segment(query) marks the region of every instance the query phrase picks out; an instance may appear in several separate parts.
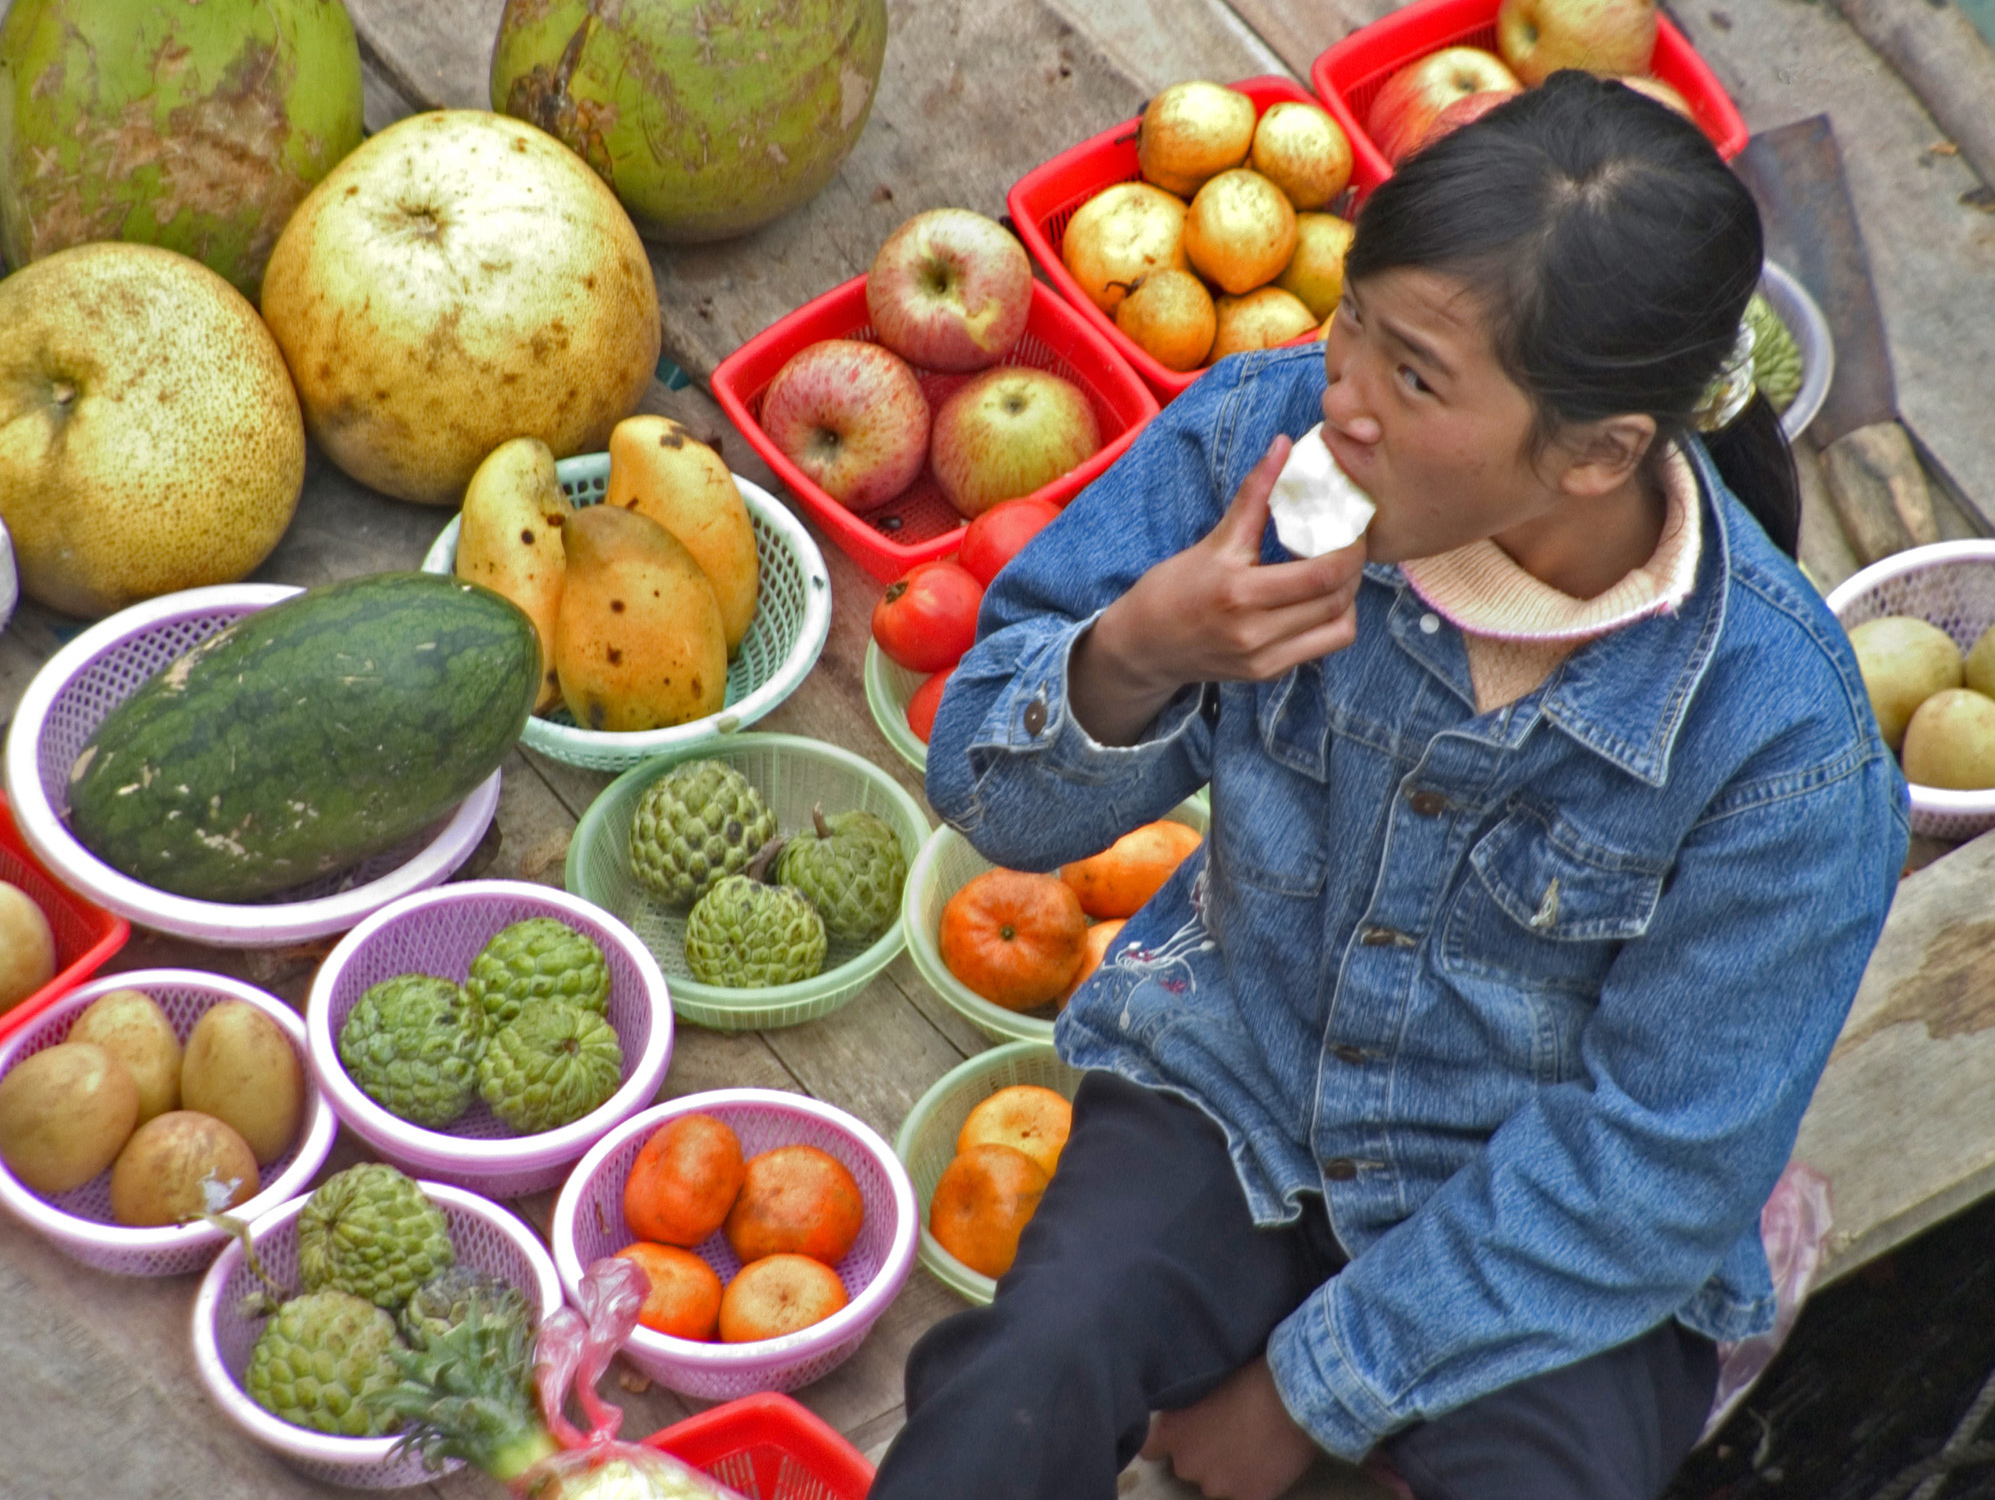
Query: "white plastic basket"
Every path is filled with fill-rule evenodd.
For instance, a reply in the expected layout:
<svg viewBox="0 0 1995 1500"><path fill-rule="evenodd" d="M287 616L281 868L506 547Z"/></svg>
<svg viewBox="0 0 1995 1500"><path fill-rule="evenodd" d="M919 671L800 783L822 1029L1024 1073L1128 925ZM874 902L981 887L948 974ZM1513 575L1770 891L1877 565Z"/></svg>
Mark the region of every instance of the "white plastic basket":
<svg viewBox="0 0 1995 1500"><path fill-rule="evenodd" d="M322 964L308 994L305 1023L311 1065L339 1119L383 1158L414 1177L439 1179L497 1198L510 1198L558 1186L576 1160L609 1129L650 1103L664 1080L672 1049L673 1019L667 984L654 958L628 926L605 910L560 890L522 881L464 881L403 899L368 918L346 935ZM433 1130L402 1120L365 1094L345 1071L338 1054L337 1035L356 1002L371 985L396 975L419 971L463 983L478 952L492 936L515 921L551 916L590 937L602 951L611 976L607 1015L624 1051L623 1082L609 1100L571 1124L532 1135L518 1136L479 1099L452 1124Z"/></svg>
<svg viewBox="0 0 1995 1500"><path fill-rule="evenodd" d="M257 1405L241 1387L263 1322L242 1315L242 1302L264 1288L250 1269L240 1244L232 1241L211 1266L197 1293L191 1319L197 1373L212 1399L234 1426L301 1472L325 1482L357 1488L388 1489L421 1485L462 1466L460 1460L446 1460L441 1470L426 1469L420 1455L392 1456L398 1437L354 1438L326 1435L285 1422ZM562 1305L562 1289L551 1258L529 1227L502 1206L448 1184L424 1181L418 1185L443 1212L458 1263L502 1277L520 1291L543 1320ZM310 1196L305 1193L275 1207L252 1223L249 1235L265 1271L283 1286L297 1286L296 1220Z"/></svg>
<svg viewBox="0 0 1995 1500"><path fill-rule="evenodd" d="M1873 619L1899 614L1922 618L1948 634L1964 654L1995 621L1995 540L1971 539L1909 548L1864 568L1830 592L1825 601L1846 631ZM1995 826L1995 790L1957 791L1910 783L1910 821L1914 833L1942 840L1965 840Z"/></svg>
<svg viewBox="0 0 1995 1500"><path fill-rule="evenodd" d="M1819 412L1834 375L1834 345L1825 315L1801 283L1783 268L1769 260L1763 264L1762 290L1767 300L1796 341L1802 354L1803 376L1799 392L1780 418L1783 433L1791 443L1801 435Z"/></svg>
<svg viewBox="0 0 1995 1500"><path fill-rule="evenodd" d="M836 1268L851 1298L847 1306L819 1323L777 1339L731 1344L680 1339L637 1326L621 1355L670 1390L716 1402L763 1391L791 1391L822 1377L851 1355L900 1290L912 1266L919 1229L913 1185L900 1161L879 1135L847 1112L806 1096L767 1089L735 1088L688 1095L645 1111L608 1133L575 1168L556 1203L549 1236L562 1283L575 1298L586 1266L635 1242L623 1215L623 1188L634 1159L651 1134L669 1121L694 1112L712 1115L734 1129L746 1158L789 1143L816 1145L852 1171L865 1203L861 1234ZM723 1233L694 1248L726 1284L741 1266Z"/></svg>
<svg viewBox="0 0 1995 1500"><path fill-rule="evenodd" d="M272 947L338 933L396 898L441 882L471 854L497 811L501 774L496 770L450 814L401 844L342 872L253 903L219 903L175 895L144 884L100 861L73 836L61 816L71 765L108 713L169 663L239 618L301 592L289 585L231 584L181 591L131 606L83 631L47 661L24 690L6 737L5 786L23 839L57 877L93 902L142 926L220 947Z"/></svg>
<svg viewBox="0 0 1995 1500"><path fill-rule="evenodd" d="M731 733L756 723L793 693L818 660L828 636L831 604L829 576L821 553L807 531L779 500L738 474L734 479L750 515L761 572L758 605L750 629L730 667L722 712L676 726L637 732L594 731L576 726L565 708L529 718L521 743L556 760L590 769L623 770L665 750ZM600 503L608 488L609 456L601 452L558 461L555 472L567 497L578 506ZM461 517L453 517L424 557L422 571L447 574L453 571Z"/></svg>
<svg viewBox="0 0 1995 1500"><path fill-rule="evenodd" d="M299 1014L280 999L239 980L223 975L184 969L146 969L101 976L77 988L0 1046L0 1077L28 1057L66 1040L76 1019L100 995L126 987L141 990L161 1006L183 1044L201 1016L214 1005L233 998L252 1005L282 1028L297 1054L306 1082L302 1117L289 1151L259 1171L260 1191L230 1212L249 1219L303 1190L326 1160L336 1133L336 1121L307 1064L305 1026ZM199 1270L211 1261L229 1238L223 1231L201 1221L177 1226L138 1228L119 1225L110 1212L109 1171L70 1192L46 1197L33 1191L0 1164L0 1204L76 1260L100 1270L127 1276L172 1276Z"/></svg>

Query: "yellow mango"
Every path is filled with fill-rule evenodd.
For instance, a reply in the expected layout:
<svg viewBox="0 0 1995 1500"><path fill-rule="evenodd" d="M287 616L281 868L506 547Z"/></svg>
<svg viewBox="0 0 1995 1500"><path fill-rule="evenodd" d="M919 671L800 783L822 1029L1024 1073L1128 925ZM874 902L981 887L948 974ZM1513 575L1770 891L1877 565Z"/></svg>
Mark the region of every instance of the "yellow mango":
<svg viewBox="0 0 1995 1500"><path fill-rule="evenodd" d="M563 585L566 559L559 532L576 509L561 490L551 449L537 437L523 437L508 441L492 451L473 474L463 502L455 566L456 577L487 586L515 603L532 619L540 642L542 678L535 711L544 711L561 699L554 663L554 631Z"/></svg>
<svg viewBox="0 0 1995 1500"><path fill-rule="evenodd" d="M609 441L610 470L605 504L637 512L661 524L686 547L711 582L721 611L729 659L734 658L753 621L759 593L759 563L750 516L732 475L719 453L671 418L647 414L630 417L617 424Z"/></svg>
<svg viewBox="0 0 1995 1500"><path fill-rule="evenodd" d="M567 569L555 634L555 657L563 698L577 724L590 729L626 732L676 725L719 712L725 702L727 655L724 627L713 587L691 553L663 526L640 513L604 504L581 508L561 529Z"/></svg>

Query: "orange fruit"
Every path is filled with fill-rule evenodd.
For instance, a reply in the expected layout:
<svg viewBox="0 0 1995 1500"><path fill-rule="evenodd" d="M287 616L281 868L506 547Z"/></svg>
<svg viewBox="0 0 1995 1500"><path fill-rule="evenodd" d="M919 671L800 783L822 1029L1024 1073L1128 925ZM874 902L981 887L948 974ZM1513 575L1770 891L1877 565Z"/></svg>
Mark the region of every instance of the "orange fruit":
<svg viewBox="0 0 1995 1500"><path fill-rule="evenodd" d="M801 1254L832 1265L845 1258L865 1220L863 1199L855 1179L845 1165L819 1148L797 1143L761 1153L747 1160L742 1188L724 1222L726 1237L743 1263L778 1254Z"/></svg>
<svg viewBox="0 0 1995 1500"><path fill-rule="evenodd" d="M1071 1127L1072 1107L1069 1101L1055 1090L1035 1085L1014 1085L999 1090L972 1108L959 1132L955 1146L958 1155L978 1144L1009 1145L1026 1155L1050 1178L1054 1172Z"/></svg>
<svg viewBox="0 0 1995 1500"><path fill-rule="evenodd" d="M1082 964L1064 991L1057 999L1059 1008L1063 1010L1081 985L1102 963L1116 935L1126 924L1126 918L1110 918L1091 925L1088 930Z"/></svg>
<svg viewBox="0 0 1995 1500"><path fill-rule="evenodd" d="M623 1198L624 1216L630 1231L642 1240L687 1247L698 1246L721 1227L741 1187L745 1170L740 1144L730 1126L706 1114L688 1114L667 1122L651 1135L640 1149L626 1179Z"/></svg>
<svg viewBox="0 0 1995 1500"><path fill-rule="evenodd" d="M930 1232L941 1246L970 1269L994 1278L1004 1275L1015 1258L1019 1236L1037 1207L1049 1181L1047 1175L1029 1156L1009 1145L979 1144L956 1154L938 1181L930 1205Z"/></svg>
<svg viewBox="0 0 1995 1500"><path fill-rule="evenodd" d="M1062 867L1060 878L1073 889L1085 914L1097 918L1129 918L1165 884L1177 867L1199 844L1203 836L1183 823L1165 819L1143 825L1120 838L1105 851Z"/></svg>
<svg viewBox="0 0 1995 1500"><path fill-rule="evenodd" d="M721 1341L729 1343L750 1342L778 1337L814 1325L847 1305L849 1299L839 1274L823 1262L803 1255L778 1253L745 1264L720 1296L718 1325Z"/></svg>
<svg viewBox="0 0 1995 1500"><path fill-rule="evenodd" d="M950 973L979 996L1010 1011L1025 1011L1057 998L1081 962L1086 940L1086 918L1074 891L1058 877L994 868L970 880L950 897L941 914L938 939L941 955Z"/></svg>
<svg viewBox="0 0 1995 1500"><path fill-rule="evenodd" d="M616 1252L618 1257L634 1261L645 1273L651 1285L637 1318L642 1326L673 1337L702 1341L714 1340L723 1294L719 1276L706 1261L686 1249L640 1241Z"/></svg>

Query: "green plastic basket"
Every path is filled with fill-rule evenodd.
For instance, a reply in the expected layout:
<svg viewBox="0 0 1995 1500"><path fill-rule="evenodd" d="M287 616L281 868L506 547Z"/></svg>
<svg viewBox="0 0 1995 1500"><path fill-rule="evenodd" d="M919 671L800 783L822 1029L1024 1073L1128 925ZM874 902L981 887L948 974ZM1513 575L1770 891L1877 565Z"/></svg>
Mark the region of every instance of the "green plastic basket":
<svg viewBox="0 0 1995 1500"><path fill-rule="evenodd" d="M911 865L903 898L902 925L906 929L908 953L921 978L945 1001L995 1041L1016 1040L1050 1044L1053 1034L1052 1005L1039 1008L1047 1014L1013 1012L982 998L950 973L938 949L941 914L949 898L968 881L994 867L959 833L945 826L931 835ZM1204 834L1208 821L1208 804L1202 791L1165 815Z"/></svg>
<svg viewBox="0 0 1995 1500"><path fill-rule="evenodd" d="M758 989L737 989L703 984L691 977L684 956L685 912L665 906L633 877L628 856L628 829L644 789L674 765L700 757L724 761L745 776L769 804L784 835L807 826L816 805L829 814L862 808L893 826L911 866L931 826L920 804L884 771L857 755L819 741L796 736L750 733L683 746L619 775L586 809L571 840L563 877L567 889L615 914L638 934L665 973L675 1014L688 1022L722 1030L783 1027L819 1018L847 1002L901 951L905 938L901 919L870 945L832 943L821 974L792 984Z"/></svg>
<svg viewBox="0 0 1995 1500"><path fill-rule="evenodd" d="M869 640L864 661L864 683L867 702L876 726L892 748L912 766L926 772L927 745L909 727L907 715L908 704L914 693L927 679L926 675L905 669L886 657L875 642Z"/></svg>
<svg viewBox="0 0 1995 1500"><path fill-rule="evenodd" d="M1049 1042L1021 1041L1004 1044L965 1060L925 1092L907 1116L896 1135L894 1149L913 1182L922 1220L917 1258L936 1278L971 1302L990 1303L995 1293L995 1280L967 1267L939 1244L928 1230L929 1207L938 1181L955 1154L957 1137L971 1110L1002 1088L1020 1084L1043 1085L1072 1100L1083 1073L1060 1060Z"/></svg>
<svg viewBox="0 0 1995 1500"><path fill-rule="evenodd" d="M735 481L750 515L760 567L760 593L750 629L729 669L723 711L688 723L648 731L614 732L578 728L564 707L529 719L520 741L552 759L589 769L625 770L668 750L729 735L758 721L792 694L818 660L828 635L831 605L829 578L822 554L802 524L770 493L736 475ZM555 468L564 493L577 507L599 503L608 489L609 456L599 453L560 460ZM461 517L453 517L425 555L422 571L449 574L454 566Z"/></svg>

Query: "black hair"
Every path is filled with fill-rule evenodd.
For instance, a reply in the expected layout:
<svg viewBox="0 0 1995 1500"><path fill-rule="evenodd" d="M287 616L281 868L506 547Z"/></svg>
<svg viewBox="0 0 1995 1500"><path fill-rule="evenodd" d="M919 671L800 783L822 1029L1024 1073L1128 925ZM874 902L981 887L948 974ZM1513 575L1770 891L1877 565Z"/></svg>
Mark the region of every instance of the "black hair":
<svg viewBox="0 0 1995 1500"><path fill-rule="evenodd" d="M1344 269L1352 282L1397 267L1445 273L1467 284L1491 313L1497 359L1537 408L1535 445L1541 447L1564 426L1629 413L1650 415L1659 429L1644 464L1659 465L1673 443L1693 429L1693 412L1733 348L1743 311L1761 276L1764 236L1756 203L1696 126L1663 104L1612 80L1568 69L1405 158L1361 207ZM1743 414L1704 442L1722 478L1785 553L1796 552L1801 500L1791 454L1770 406L1756 393Z"/></svg>

